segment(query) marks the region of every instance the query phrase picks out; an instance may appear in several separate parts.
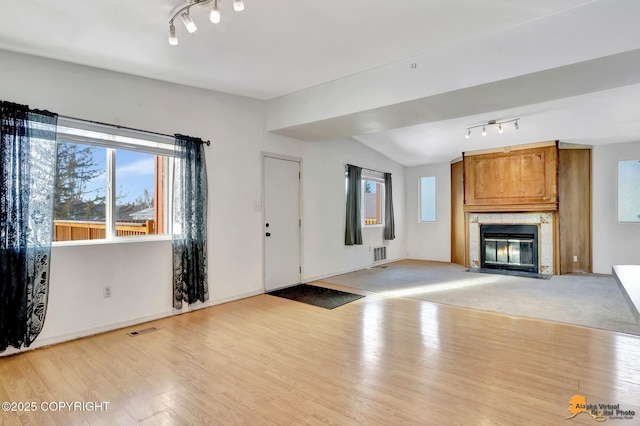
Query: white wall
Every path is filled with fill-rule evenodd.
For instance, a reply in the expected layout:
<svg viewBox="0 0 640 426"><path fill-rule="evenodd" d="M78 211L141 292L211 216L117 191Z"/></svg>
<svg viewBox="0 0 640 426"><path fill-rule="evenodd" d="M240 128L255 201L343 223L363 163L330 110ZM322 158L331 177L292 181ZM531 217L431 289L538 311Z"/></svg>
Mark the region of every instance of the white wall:
<svg viewBox="0 0 640 426"><path fill-rule="evenodd" d="M617 169L619 160L640 160L640 142L629 143L598 146L593 147L593 178L592 200L593 222L593 272L611 274L613 265L628 264L640 265L640 251L637 246L640 241L640 224L617 223Z"/></svg>
<svg viewBox="0 0 640 426"><path fill-rule="evenodd" d="M172 298L172 287L171 240L148 242L134 242L114 244L71 245L54 247L52 251L50 290L47 314L44 328L36 343L43 343L59 341L81 336L91 332L100 332L116 327L135 323L142 319L157 318L171 314ZM107 299L103 298L103 286L111 286L112 297Z"/></svg>
<svg viewBox="0 0 640 426"><path fill-rule="evenodd" d="M451 190L450 163L412 167L406 169L406 189L407 193L406 214L407 244L407 256L412 259L431 260L449 262L451 249ZM419 222L419 178L429 176L436 176L436 223Z"/></svg>
<svg viewBox="0 0 640 426"><path fill-rule="evenodd" d="M367 229L363 231L364 245L359 247L344 247L344 164L349 163L393 173L397 239L387 243L389 260L404 258L404 167L352 139L314 143L304 142L265 132L265 102L0 50L0 79L3 83L0 99L19 103L73 117L169 134L180 133L212 140L212 146L205 149L209 182L209 302L200 306L206 306L263 293L263 238L260 206L262 197L261 158L263 151L302 159L303 183L303 278L307 280L370 266L374 258L368 247L382 245L382 228ZM171 298L171 243L169 239L157 241L120 242L57 245L53 247L48 311L43 331L32 347L54 343L174 314ZM103 299L103 288L106 284L112 287L112 298Z"/></svg>
<svg viewBox="0 0 640 426"><path fill-rule="evenodd" d="M304 223L303 227L304 241L304 277L308 280L371 266L373 261L372 247L387 245L387 260L397 260L405 257L404 243L405 239L404 216L405 195L404 186L404 167L351 138L307 144L305 152L303 189ZM345 180L345 163L380 171L392 173L394 213L396 227L394 240L383 241L383 227L362 227L363 246L344 246L346 207Z"/></svg>
<svg viewBox="0 0 640 426"><path fill-rule="evenodd" d="M295 156L302 159L303 261L303 280L307 281L368 267L373 264L373 254L369 248L387 245L387 261L406 258L405 245L404 208L406 200L404 187L405 183L404 167L377 152L350 138L330 141L314 142L302 142L279 135L267 133L264 138L263 147L265 152ZM346 206L344 164L352 164L366 168L392 173L394 212L396 228L396 239L389 241L383 241L383 227L363 227L363 246L344 246Z"/></svg>
<svg viewBox="0 0 640 426"><path fill-rule="evenodd" d="M33 108L46 109L64 115L169 134L180 133L212 140L212 146L206 149L209 184L209 279L210 305L262 292L261 224L260 213L254 206L261 200L260 154L265 118L264 102L30 56L0 51L0 99L29 105ZM59 247L53 247L49 307L44 329L34 346L171 314L171 241L137 242ZM102 298L102 286L111 284L113 296L109 299Z"/></svg>

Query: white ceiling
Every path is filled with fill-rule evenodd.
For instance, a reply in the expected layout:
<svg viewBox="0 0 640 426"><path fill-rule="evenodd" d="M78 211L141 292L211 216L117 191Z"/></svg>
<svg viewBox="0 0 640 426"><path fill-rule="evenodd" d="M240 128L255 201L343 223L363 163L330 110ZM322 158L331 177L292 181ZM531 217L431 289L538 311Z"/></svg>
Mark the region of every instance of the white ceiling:
<svg viewBox="0 0 640 426"><path fill-rule="evenodd" d="M378 0L329 0L315 1L289 0L245 0L245 12L233 13L231 0L219 0L223 22L214 26L208 19L208 8L192 8L192 17L200 29L189 35L179 19L175 23L180 45L168 45L168 21L180 3L169 0L26 0L16 1L0 0L4 20L0 30L0 48L177 83L265 100L272 99L338 79L491 34L596 2L592 0L402 0L394 2ZM521 132L501 135L502 139L488 136L476 147L532 142L551 139L594 144L640 140L640 86L634 84L623 89L612 84L609 89L583 93L569 98L556 99L497 110L481 111L422 124L352 136L404 165L449 161L468 149L469 143L464 137L464 129L470 125L491 119L521 116Z"/></svg>

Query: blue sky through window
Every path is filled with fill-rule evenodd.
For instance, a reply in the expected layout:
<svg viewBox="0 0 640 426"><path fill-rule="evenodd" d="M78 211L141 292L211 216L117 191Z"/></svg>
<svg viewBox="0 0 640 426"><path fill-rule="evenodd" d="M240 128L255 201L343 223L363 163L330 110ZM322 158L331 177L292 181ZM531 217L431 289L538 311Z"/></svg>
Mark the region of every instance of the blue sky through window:
<svg viewBox="0 0 640 426"><path fill-rule="evenodd" d="M116 195L124 198L118 198L118 204L132 203L143 194L145 189L153 196L154 192L155 170L155 155L151 154L122 150L116 150Z"/></svg>
<svg viewBox="0 0 640 426"><path fill-rule="evenodd" d="M143 153L118 149L116 152L116 194L118 204L134 203L136 199L143 194L145 189L152 195L154 194L155 166L155 154ZM93 194L97 191L104 196L106 181L106 172L103 172L87 184L87 193ZM105 167L106 161L106 149L96 149L93 153L95 163Z"/></svg>

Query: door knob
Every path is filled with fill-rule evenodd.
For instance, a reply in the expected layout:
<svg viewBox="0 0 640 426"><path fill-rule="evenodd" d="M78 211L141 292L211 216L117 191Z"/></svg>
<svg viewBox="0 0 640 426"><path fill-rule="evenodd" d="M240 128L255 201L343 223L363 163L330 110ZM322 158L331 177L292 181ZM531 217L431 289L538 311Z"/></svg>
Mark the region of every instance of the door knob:
<svg viewBox="0 0 640 426"><path fill-rule="evenodd" d="M264 235L266 235L266 237L270 237L271 235L272 234L268 232Z"/></svg>

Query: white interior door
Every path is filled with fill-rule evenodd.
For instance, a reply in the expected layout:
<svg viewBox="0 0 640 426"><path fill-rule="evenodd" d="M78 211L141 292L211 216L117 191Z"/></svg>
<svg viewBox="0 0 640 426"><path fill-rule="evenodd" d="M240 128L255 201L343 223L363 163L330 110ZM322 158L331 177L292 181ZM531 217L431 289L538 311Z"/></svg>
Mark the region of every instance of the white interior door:
<svg viewBox="0 0 640 426"><path fill-rule="evenodd" d="M274 158L264 156L263 160L264 178L264 222L263 226L265 257L265 290L268 291L300 283L301 273L300 224L300 163L296 161Z"/></svg>

